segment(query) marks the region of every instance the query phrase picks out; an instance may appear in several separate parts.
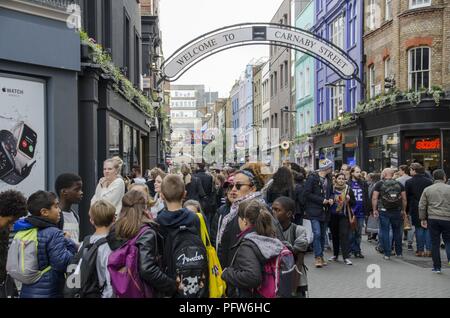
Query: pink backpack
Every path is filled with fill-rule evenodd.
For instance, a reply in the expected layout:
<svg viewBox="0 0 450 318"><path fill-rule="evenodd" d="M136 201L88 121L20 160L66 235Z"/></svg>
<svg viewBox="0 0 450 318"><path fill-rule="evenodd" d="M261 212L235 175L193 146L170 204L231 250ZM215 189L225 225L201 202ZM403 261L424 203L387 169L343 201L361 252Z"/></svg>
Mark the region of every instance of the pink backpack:
<svg viewBox="0 0 450 318"><path fill-rule="evenodd" d="M140 278L138 265L139 263L139 251L136 243L140 236L147 230L151 230L148 226L144 226L134 238L129 240L121 247L111 253L108 259L108 270L110 274L111 282L115 295L119 298L152 298L154 295L153 289Z"/></svg>
<svg viewBox="0 0 450 318"><path fill-rule="evenodd" d="M285 246L279 255L268 260L263 267L263 279L261 285L257 288L256 293L260 295L261 297L266 298L288 297L291 295L285 295L285 290L292 290L291 285L294 279L290 276L294 274L295 264L293 253Z"/></svg>

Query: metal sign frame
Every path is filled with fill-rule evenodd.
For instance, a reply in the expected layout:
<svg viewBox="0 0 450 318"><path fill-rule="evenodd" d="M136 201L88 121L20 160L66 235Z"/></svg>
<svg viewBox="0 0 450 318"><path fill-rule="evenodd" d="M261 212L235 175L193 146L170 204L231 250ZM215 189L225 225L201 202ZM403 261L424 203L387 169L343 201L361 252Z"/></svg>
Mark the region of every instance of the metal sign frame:
<svg viewBox="0 0 450 318"><path fill-rule="evenodd" d="M307 30L287 25L272 23L240 23L220 28L204 34L192 40L181 47L172 54L161 66L162 72L162 76L158 84L164 81L171 82L178 80L181 76L194 66L209 57L226 50L238 47L253 45L266 45L283 47L301 52L321 61L343 79L348 80L355 80L363 85L363 80L359 77L359 65L345 51L328 40L321 37ZM289 32L295 36L304 36L317 42L313 44L311 50L299 45L294 45L293 41L289 41L281 39L279 41L267 39L268 30L271 31ZM230 44L216 43L214 36L224 36L224 32L242 31L249 32L248 28L252 28L252 37L241 41L233 42ZM337 66L327 59L312 50L313 46L318 43L322 44L321 49L324 48L329 52L338 52L333 54L339 60L351 66L352 73L342 71ZM198 49L202 44L204 48L200 53L196 53L197 56L192 56L192 50ZM208 44L215 47L209 50ZM184 57L184 62L180 63ZM189 59L185 58L189 55Z"/></svg>

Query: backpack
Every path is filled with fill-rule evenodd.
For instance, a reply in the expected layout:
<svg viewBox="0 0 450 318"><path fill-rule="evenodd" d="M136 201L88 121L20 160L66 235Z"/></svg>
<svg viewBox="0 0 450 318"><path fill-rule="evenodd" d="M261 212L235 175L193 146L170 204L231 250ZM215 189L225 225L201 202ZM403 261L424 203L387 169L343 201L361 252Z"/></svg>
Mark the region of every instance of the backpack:
<svg viewBox="0 0 450 318"><path fill-rule="evenodd" d="M255 292L264 298L285 298L292 297L292 292L294 288L296 271L295 273L296 266L295 260L292 252L286 246L285 245L279 255L270 259L264 264L263 271L263 279L261 284Z"/></svg>
<svg viewBox="0 0 450 318"><path fill-rule="evenodd" d="M400 183L394 180L385 180L382 184L380 191L381 202L384 209L393 209L400 208L402 204L402 199L401 195L402 189Z"/></svg>
<svg viewBox="0 0 450 318"><path fill-rule="evenodd" d="M91 245L90 240L91 236L87 236L83 241L82 247L72 259L68 266L66 274L67 279L64 288L64 298L101 298L106 282L102 287L100 284L97 272L97 268L96 264L97 260L98 248L107 242L107 238L101 238Z"/></svg>
<svg viewBox="0 0 450 318"><path fill-rule="evenodd" d="M143 233L148 230L152 230L148 226L144 226L134 238L129 240L118 249L111 253L108 259L108 270L110 274L111 284L115 295L119 298L152 298L154 295L153 289L139 277L139 250L136 243Z"/></svg>
<svg viewBox="0 0 450 318"><path fill-rule="evenodd" d="M38 260L38 241L37 236L38 232L38 228L33 228L31 229L16 233L8 251L6 269L10 276L16 280L24 284L29 285L36 283L47 272L51 270L51 265L42 270L39 269Z"/></svg>
<svg viewBox="0 0 450 318"><path fill-rule="evenodd" d="M168 233L167 240L165 246L165 252L167 271L171 277L173 277L180 281L182 290L179 290L177 297L186 298L205 298L209 296L208 277L208 261L205 247L196 228L194 227L181 226L177 229Z"/></svg>

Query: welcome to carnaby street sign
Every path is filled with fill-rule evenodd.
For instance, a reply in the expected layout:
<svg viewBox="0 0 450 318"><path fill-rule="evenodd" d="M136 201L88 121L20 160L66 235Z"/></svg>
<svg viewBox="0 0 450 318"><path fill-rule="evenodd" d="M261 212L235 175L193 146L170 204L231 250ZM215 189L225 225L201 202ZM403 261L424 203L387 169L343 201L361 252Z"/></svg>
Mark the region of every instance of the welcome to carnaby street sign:
<svg viewBox="0 0 450 318"><path fill-rule="evenodd" d="M359 70L357 63L347 54L340 48L328 41L308 31L285 25L266 23L246 23L225 27L205 34L191 41L179 49L170 57L165 61L162 67L162 80L171 81L175 81L193 66L208 57L224 50L247 45L257 45L262 44L286 47L303 52L315 58L320 60L335 71L340 76L344 79L353 79L361 81L358 76Z"/></svg>

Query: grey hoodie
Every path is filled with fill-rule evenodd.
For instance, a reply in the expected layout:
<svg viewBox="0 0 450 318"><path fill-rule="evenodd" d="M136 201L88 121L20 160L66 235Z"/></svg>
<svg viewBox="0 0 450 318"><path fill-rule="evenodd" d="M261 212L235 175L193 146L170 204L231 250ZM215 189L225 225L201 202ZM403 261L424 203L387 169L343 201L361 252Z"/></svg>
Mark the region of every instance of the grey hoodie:
<svg viewBox="0 0 450 318"><path fill-rule="evenodd" d="M245 240L246 239L252 242L257 246L263 257L267 260L279 255L284 247L283 243L278 239L259 235L255 232L251 232L245 236Z"/></svg>

